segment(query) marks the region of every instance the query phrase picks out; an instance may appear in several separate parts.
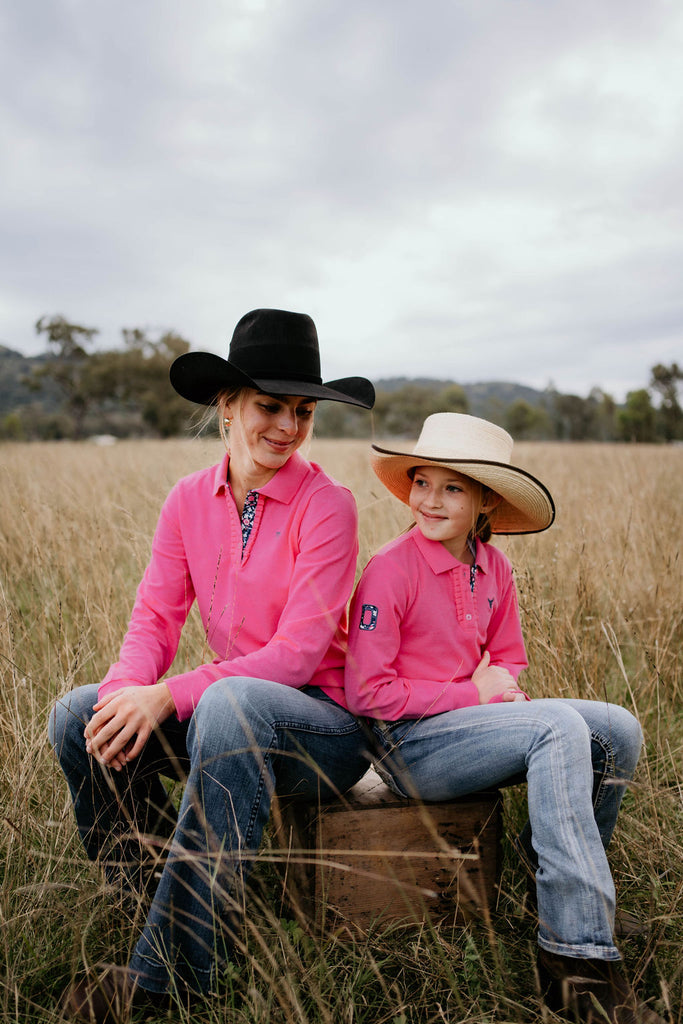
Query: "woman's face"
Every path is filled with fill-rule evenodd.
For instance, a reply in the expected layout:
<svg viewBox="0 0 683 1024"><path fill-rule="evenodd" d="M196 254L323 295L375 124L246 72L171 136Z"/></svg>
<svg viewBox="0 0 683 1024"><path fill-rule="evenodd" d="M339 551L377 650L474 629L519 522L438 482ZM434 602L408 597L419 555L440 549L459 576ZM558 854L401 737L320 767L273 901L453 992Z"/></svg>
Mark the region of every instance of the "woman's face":
<svg viewBox="0 0 683 1024"><path fill-rule="evenodd" d="M251 476L262 477L261 485L277 472L311 435L316 401L296 396L274 396L252 389L244 389L236 400L225 405L225 415L232 420L230 436L231 469L242 470Z"/></svg>

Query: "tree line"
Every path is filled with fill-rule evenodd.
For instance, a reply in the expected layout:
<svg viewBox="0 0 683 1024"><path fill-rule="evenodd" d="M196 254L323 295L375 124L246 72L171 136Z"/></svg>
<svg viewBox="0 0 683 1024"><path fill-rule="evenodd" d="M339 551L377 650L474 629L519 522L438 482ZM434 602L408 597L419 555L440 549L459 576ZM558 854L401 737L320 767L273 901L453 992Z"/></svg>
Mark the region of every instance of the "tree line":
<svg viewBox="0 0 683 1024"><path fill-rule="evenodd" d="M123 329L121 347L109 350L91 350L99 330L74 323L59 315L38 319L35 331L46 340L47 354L21 381L24 399L0 416L0 438L7 440L80 438L105 434L122 437L187 435L214 429L201 422L201 413L175 393L167 379L171 360L190 349L190 342L172 330L153 336L145 329ZM462 386L454 382L398 380L378 384L376 408L370 413L334 403L321 403L316 414L316 435L323 437L416 436L425 417L436 411L468 412L491 420L508 429L516 439L585 441L666 442L683 440L683 413L678 396L683 370L675 363L653 365L647 386L630 392L622 405L600 389L593 389L586 398L549 388L542 392L525 391L534 396L502 400L500 386Z"/></svg>

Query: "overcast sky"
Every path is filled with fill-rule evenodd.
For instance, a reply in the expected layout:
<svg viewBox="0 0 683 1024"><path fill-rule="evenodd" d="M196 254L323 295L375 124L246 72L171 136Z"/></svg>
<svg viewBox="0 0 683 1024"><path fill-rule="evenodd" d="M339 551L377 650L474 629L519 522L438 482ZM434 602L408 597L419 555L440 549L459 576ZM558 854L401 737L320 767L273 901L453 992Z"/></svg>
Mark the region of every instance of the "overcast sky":
<svg viewBox="0 0 683 1024"><path fill-rule="evenodd" d="M123 327L177 330L197 348L225 354L236 319L255 306L272 306L308 312L317 322L326 380L344 374L431 376L461 381L510 380L584 394L597 385L621 399L629 389L647 386L650 366L683 358L683 4L676 0L119 0L4 0L0 17L0 343L32 355L45 347L33 330L38 316L59 314L100 330L99 345L113 348Z"/></svg>

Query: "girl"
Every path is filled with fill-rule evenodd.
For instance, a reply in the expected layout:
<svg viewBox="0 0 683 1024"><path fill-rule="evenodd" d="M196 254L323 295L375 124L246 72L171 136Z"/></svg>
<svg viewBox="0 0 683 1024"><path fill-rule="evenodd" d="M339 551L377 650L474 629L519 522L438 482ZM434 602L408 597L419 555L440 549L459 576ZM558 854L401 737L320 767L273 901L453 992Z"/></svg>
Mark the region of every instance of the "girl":
<svg viewBox="0 0 683 1024"><path fill-rule="evenodd" d="M107 1024L127 1019L131 1007L161 1007L174 997L211 992L218 966L231 955L231 932L225 925L239 908L242 876L259 843L274 791L308 798L338 794L353 785L368 767L363 733L343 703L343 660L347 603L354 581L357 553L357 513L352 494L299 454L311 435L316 401L330 400L371 408L375 392L369 381L355 377L322 384L316 328L310 316L263 308L245 315L236 326L227 360L210 353L187 353L173 363L170 382L185 399L216 407L227 452L219 464L179 481L165 502L119 658L100 685L85 685L62 697L50 717L50 736L71 791L79 831L89 857L101 860L110 879L146 887L153 897L147 920L128 965L95 972L67 989L63 1012L72 1019ZM183 625L196 598L213 660L164 678L174 659ZM185 787L177 816L159 776L180 777ZM154 874L166 837L174 835L157 886Z"/></svg>
<svg viewBox="0 0 683 1024"><path fill-rule="evenodd" d="M621 799L636 766L643 737L636 719L622 707L591 701L529 698L516 683L527 664L510 561L488 541L492 533L531 533L547 529L554 520L554 503L544 484L511 463L512 438L496 425L467 415L442 413L428 417L412 453L373 447L372 467L383 484L411 509L416 526L385 546L367 565L352 601L345 685L348 707L356 714L370 719L378 747L377 768L397 794L438 802L502 784L523 773L528 781L529 822L517 846L536 879L539 919L538 971L547 1001L553 1008L570 1010L583 1021L594 1020L596 998L613 1022L661 1019L639 1003L618 967L620 955L613 941L615 891L605 852L614 828Z"/></svg>

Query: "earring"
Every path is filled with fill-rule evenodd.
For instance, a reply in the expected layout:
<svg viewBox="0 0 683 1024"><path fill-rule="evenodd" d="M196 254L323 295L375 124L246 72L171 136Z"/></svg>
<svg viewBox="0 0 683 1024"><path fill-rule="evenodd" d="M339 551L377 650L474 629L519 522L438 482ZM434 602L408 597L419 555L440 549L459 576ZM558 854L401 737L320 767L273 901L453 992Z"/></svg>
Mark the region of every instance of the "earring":
<svg viewBox="0 0 683 1024"><path fill-rule="evenodd" d="M225 416L224 421L225 426L230 427L232 423L232 419L226 417Z"/></svg>

